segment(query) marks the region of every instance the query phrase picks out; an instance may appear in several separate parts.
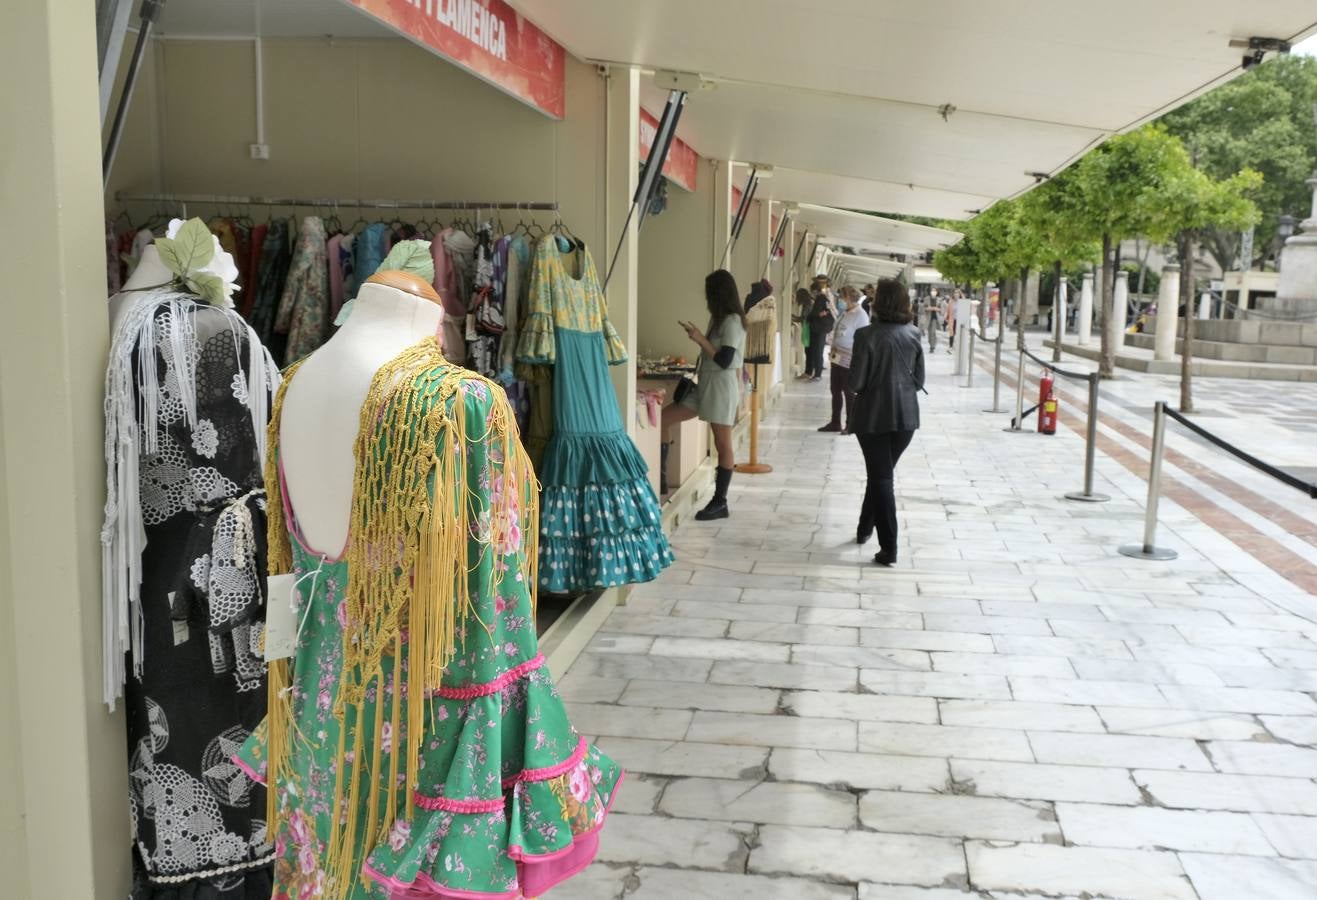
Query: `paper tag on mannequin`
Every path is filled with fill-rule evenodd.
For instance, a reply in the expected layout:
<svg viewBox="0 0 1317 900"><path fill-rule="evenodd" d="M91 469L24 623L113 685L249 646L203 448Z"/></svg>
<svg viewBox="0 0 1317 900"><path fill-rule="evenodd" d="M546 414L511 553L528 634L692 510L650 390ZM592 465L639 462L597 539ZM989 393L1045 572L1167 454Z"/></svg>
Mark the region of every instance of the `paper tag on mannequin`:
<svg viewBox="0 0 1317 900"><path fill-rule="evenodd" d="M467 313L465 321L465 336L467 341L473 341L479 339L479 334L476 328L476 318L474 313Z"/></svg>
<svg viewBox="0 0 1317 900"><path fill-rule="evenodd" d="M270 575L267 580L265 639L264 658L267 662L290 657L294 654L297 632L297 624L293 604L293 595L296 578L294 574Z"/></svg>
<svg viewBox="0 0 1317 900"><path fill-rule="evenodd" d="M173 642L174 646L178 646L188 641L190 636L188 624L185 620L171 620L173 631ZM170 592L166 597L172 610L175 592Z"/></svg>

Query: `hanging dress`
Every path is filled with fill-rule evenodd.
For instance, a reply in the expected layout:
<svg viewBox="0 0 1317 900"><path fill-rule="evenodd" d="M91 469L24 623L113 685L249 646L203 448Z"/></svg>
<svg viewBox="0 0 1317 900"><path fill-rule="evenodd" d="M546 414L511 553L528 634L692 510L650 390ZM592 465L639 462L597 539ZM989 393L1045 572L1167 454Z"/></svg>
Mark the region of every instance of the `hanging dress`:
<svg viewBox="0 0 1317 900"><path fill-rule="evenodd" d="M128 305L116 325L107 374L107 505L102 534L105 618L105 700L112 705L124 693L128 734L130 805L135 861L133 900L256 900L270 896L273 847L267 832L265 790L252 784L230 759L266 713L265 664L260 652L264 617L265 498L262 477L265 422L278 372L254 333L234 311L207 306L181 294L159 290L120 298Z"/></svg>
<svg viewBox="0 0 1317 900"><path fill-rule="evenodd" d="M606 304L590 254L583 246L575 251L578 275L569 273L555 235L539 240L532 271L528 316L519 340L518 359L524 363L553 366L553 430L538 471L543 489L539 570L540 588L556 593L581 593L595 588L653 581L674 559L662 527L658 502L648 478L646 463L625 431L607 367L627 362L626 349L607 318Z"/></svg>
<svg viewBox="0 0 1317 900"><path fill-rule="evenodd" d="M356 443L356 480L347 550L336 560L306 548L288 504L276 455L283 396L277 399L270 426L269 491L283 496L282 515L271 514L271 570L291 569L300 583L294 612L300 627L292 660L271 663L271 715L237 759L256 780L274 782L275 900L394 898L516 898L537 896L587 866L597 851L598 836L623 772L574 731L537 645L534 603L535 531L538 513L534 479L501 387L446 361L435 338L427 338L382 367L373 379Z"/></svg>

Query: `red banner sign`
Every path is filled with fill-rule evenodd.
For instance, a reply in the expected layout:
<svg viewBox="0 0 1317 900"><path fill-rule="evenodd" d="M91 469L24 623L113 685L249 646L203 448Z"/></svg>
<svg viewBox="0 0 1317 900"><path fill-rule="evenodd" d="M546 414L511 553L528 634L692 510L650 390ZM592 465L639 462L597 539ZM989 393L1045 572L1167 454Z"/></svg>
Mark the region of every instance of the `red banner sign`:
<svg viewBox="0 0 1317 900"><path fill-rule="evenodd" d="M679 138L674 137L663 170L664 176L691 193L696 190L699 156L693 149ZM642 161L648 159L659 124L659 120L642 108L640 112L640 153Z"/></svg>
<svg viewBox="0 0 1317 900"><path fill-rule="evenodd" d="M501 0L344 0L416 43L432 51L514 97L559 120L565 115L565 49Z"/></svg>

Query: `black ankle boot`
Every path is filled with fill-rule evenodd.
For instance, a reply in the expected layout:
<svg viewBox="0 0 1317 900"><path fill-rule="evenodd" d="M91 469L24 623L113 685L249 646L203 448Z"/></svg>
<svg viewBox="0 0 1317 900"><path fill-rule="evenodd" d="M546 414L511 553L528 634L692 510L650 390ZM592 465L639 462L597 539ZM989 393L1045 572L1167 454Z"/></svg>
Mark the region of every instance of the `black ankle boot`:
<svg viewBox="0 0 1317 900"><path fill-rule="evenodd" d="M897 556L895 550L889 551L885 550L881 550L873 557L873 562L878 565L886 567L890 567L896 562Z"/></svg>
<svg viewBox="0 0 1317 900"><path fill-rule="evenodd" d="M729 517L729 511L726 496L733 472L731 468L718 467L716 471L715 492L714 496L706 507L695 514L695 519L703 521Z"/></svg>

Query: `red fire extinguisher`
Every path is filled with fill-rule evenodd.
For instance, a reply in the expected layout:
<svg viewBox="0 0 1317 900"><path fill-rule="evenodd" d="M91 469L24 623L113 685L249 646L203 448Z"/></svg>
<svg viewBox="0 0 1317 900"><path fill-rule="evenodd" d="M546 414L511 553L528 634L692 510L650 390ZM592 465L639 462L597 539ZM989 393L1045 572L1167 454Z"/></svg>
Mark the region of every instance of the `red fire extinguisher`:
<svg viewBox="0 0 1317 900"><path fill-rule="evenodd" d="M1037 423L1038 421L1038 432L1044 434L1055 434L1056 430L1058 411L1058 401L1054 392L1054 378L1051 370L1044 369L1040 379L1040 390Z"/></svg>

